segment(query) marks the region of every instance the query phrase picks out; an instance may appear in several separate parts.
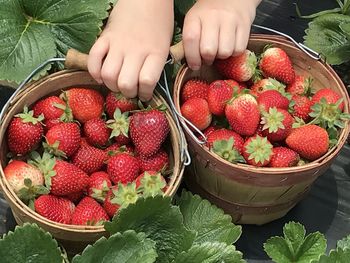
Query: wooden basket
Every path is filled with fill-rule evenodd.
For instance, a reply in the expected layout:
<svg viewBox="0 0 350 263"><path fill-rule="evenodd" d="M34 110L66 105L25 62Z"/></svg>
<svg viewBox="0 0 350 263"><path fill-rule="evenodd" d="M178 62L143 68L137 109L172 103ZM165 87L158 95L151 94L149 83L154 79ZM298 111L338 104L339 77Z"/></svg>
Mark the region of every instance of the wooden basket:
<svg viewBox="0 0 350 263"><path fill-rule="evenodd" d="M4 175L3 168L8 163L7 154L6 131L12 117L19 112L23 111L23 106L32 104L40 98L50 95L60 93L62 89L79 86L88 87L100 90L105 93L107 89L96 83L90 75L85 71L80 71L64 70L46 77L27 86L23 91L19 92L12 101L11 105L1 121L0 132L0 158L1 162L0 173L0 186L5 198L11 207L14 216L18 224L22 224L26 222L36 223L44 229L51 233L54 237L60 241L67 250L74 253L79 252L86 247L86 245L95 241L101 237L107 234L102 226L79 226L56 223L41 216L30 209L18 198L9 185ZM170 164L173 169L173 174L170 179L168 188L165 194L169 196L173 196L177 190L183 176L184 166L181 161L180 154L181 148L179 131L170 113L168 111L166 115L170 125L170 145L169 154ZM167 104L157 92L150 103L154 105Z"/></svg>
<svg viewBox="0 0 350 263"><path fill-rule="evenodd" d="M225 212L231 214L234 222L242 224L263 224L282 217L306 195L315 179L326 171L345 143L349 132L349 123L347 122L340 135L338 144L323 156L317 160L303 166L287 168L259 168L243 164L232 164L222 159L197 143L191 134L185 131L192 159L192 164L186 172L185 180L190 190L196 192L225 210ZM308 56L291 42L281 37L277 36L255 34L251 36L248 48L260 54L267 43L284 49L293 61L296 72L300 74L309 74L313 76L315 88L329 87L338 92L345 100L344 112L349 113L349 97L345 87L342 82L330 66L315 60ZM185 82L194 77L199 77L211 81L221 78L213 67L204 67L199 71L194 72L184 65L178 73L175 84L173 94L175 106L180 112L180 91Z"/></svg>

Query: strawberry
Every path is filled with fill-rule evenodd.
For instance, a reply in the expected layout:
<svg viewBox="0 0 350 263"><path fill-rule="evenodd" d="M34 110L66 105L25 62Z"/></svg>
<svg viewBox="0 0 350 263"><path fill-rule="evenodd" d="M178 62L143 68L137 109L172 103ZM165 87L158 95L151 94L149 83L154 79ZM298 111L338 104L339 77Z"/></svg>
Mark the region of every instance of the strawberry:
<svg viewBox="0 0 350 263"><path fill-rule="evenodd" d="M133 155L134 151L134 150L133 146L129 145L121 145L118 143L114 143L105 149L105 151L107 154L107 158L111 157L119 153L125 152Z"/></svg>
<svg viewBox="0 0 350 263"><path fill-rule="evenodd" d="M74 225L100 225L105 221L109 221L109 217L108 215L98 202L93 199L93 198L86 196L79 203L76 207L74 212L72 216L72 221L70 222Z"/></svg>
<svg viewBox="0 0 350 263"><path fill-rule="evenodd" d="M306 122L310 119L309 112L310 114L311 110L312 103L310 99L308 97L299 95L293 95L292 100L294 102L292 106L293 112L293 116L300 118Z"/></svg>
<svg viewBox="0 0 350 263"><path fill-rule="evenodd" d="M109 175L110 180L115 184L119 183L117 182L126 183L131 182L138 176L140 168L139 162L137 158L130 155L131 154L125 153L121 153L116 155L109 159L107 166L107 172Z"/></svg>
<svg viewBox="0 0 350 263"><path fill-rule="evenodd" d="M258 103L261 111L269 111L270 108L274 107L286 110L288 110L290 101L287 97L283 96L279 91L275 90L267 90L259 94L257 101Z"/></svg>
<svg viewBox="0 0 350 263"><path fill-rule="evenodd" d="M278 81L272 78L264 78L266 79L262 79L253 84L250 89L251 89L250 94L251 94L257 97L263 92L267 90L276 90L282 93L285 92L285 85Z"/></svg>
<svg viewBox="0 0 350 263"><path fill-rule="evenodd" d="M317 104L315 103L320 103L322 98L326 98L325 99L328 104L336 104L342 97L335 91L329 88L324 88L317 91L312 98L312 105ZM342 102L339 106L339 108L342 112L344 107L344 102Z"/></svg>
<svg viewBox="0 0 350 263"><path fill-rule="evenodd" d="M130 142L129 137L129 133L130 117L128 116L128 112L126 112L122 113L118 107L114 112L113 119L107 121L107 127L111 129L112 131L110 135L110 138L114 138L114 141L122 145L127 144Z"/></svg>
<svg viewBox="0 0 350 263"><path fill-rule="evenodd" d="M71 88L63 93L61 96L66 101L72 112L75 119L82 123L84 123L91 119L100 118L102 114L103 110L104 99L102 95L96 90L87 88Z"/></svg>
<svg viewBox="0 0 350 263"><path fill-rule="evenodd" d="M57 156L69 157L73 155L79 148L81 140L80 130L79 126L75 123L60 123L51 128L46 134L46 142L44 146L49 152Z"/></svg>
<svg viewBox="0 0 350 263"><path fill-rule="evenodd" d="M24 106L24 112L14 116L9 125L7 132L7 140L9 149L13 154L18 155L24 155L36 148L41 141L44 133L42 125L40 122L44 119L43 115L41 115L37 118L33 117L33 111L28 112L28 108Z"/></svg>
<svg viewBox="0 0 350 263"><path fill-rule="evenodd" d="M232 137L234 141L234 148L240 153L242 153L243 148L244 140L239 134L231 130L223 128L212 131L207 137L207 146L210 150L212 148L215 141L222 140L228 140Z"/></svg>
<svg viewBox="0 0 350 263"><path fill-rule="evenodd" d="M268 165L271 159L273 153L272 148L273 148L272 144L268 141L266 137L254 136L255 137L250 137L245 143L243 147L243 156L248 164L250 164L254 166L262 167Z"/></svg>
<svg viewBox="0 0 350 263"><path fill-rule="evenodd" d="M198 98L207 99L209 87L209 85L206 81L198 79L189 79L184 85L181 90L181 97L182 103L183 103L189 99L194 98Z"/></svg>
<svg viewBox="0 0 350 263"><path fill-rule="evenodd" d="M255 73L257 64L257 59L254 53L250 50L246 50L241 54L234 57L233 56L226 59L222 60L217 59L214 63L214 65L220 74L227 78L233 79L237 81L242 82L247 81L252 78Z"/></svg>
<svg viewBox="0 0 350 263"><path fill-rule="evenodd" d="M291 131L294 120L292 116L286 110L274 108L270 108L268 112L263 112L262 114L262 118L261 123L263 126L263 130L262 134L267 137L267 139L271 142L275 142L284 140L289 134Z"/></svg>
<svg viewBox="0 0 350 263"><path fill-rule="evenodd" d="M72 159L72 163L79 168L88 174L90 174L99 170L104 166L105 162L107 159L107 155L105 151L101 149L96 148L92 146L83 146L78 149L78 151L73 155Z"/></svg>
<svg viewBox="0 0 350 263"><path fill-rule="evenodd" d="M93 119L86 121L83 128L84 132L84 133L89 144L97 146L105 146L107 143L111 134L111 130L108 128L106 123L103 119L99 118L95 119Z"/></svg>
<svg viewBox="0 0 350 263"><path fill-rule="evenodd" d="M248 94L244 94L239 96L232 101L227 104L225 110L225 114L228 121L233 130L234 131L243 136L250 136L255 133L260 121L260 113L256 99L252 95Z"/></svg>
<svg viewBox="0 0 350 263"><path fill-rule="evenodd" d="M307 125L296 128L292 130L292 131L286 139L286 143L288 147L297 152L301 157L311 161L316 160L327 152L329 147L329 139L327 131L325 129L313 124Z"/></svg>
<svg viewBox="0 0 350 263"><path fill-rule="evenodd" d="M112 185L112 184L107 173L102 171L92 173L89 178L89 183L88 187L87 192L89 196L95 198L96 200L104 202L104 201L109 190Z"/></svg>
<svg viewBox="0 0 350 263"><path fill-rule="evenodd" d="M90 145L87 140L86 137L83 137L81 138L80 147L86 146L90 146Z"/></svg>
<svg viewBox="0 0 350 263"><path fill-rule="evenodd" d="M210 133L220 128L216 126L210 126L204 130L203 133L206 138L206 141ZM204 141L204 138L202 136L198 136L199 139L203 141Z"/></svg>
<svg viewBox="0 0 350 263"><path fill-rule="evenodd" d="M150 170L152 171L146 171L142 173L137 177L135 181L136 185L136 189L141 192L144 197L160 195L163 195L167 189L167 185L166 181L163 176L159 172Z"/></svg>
<svg viewBox="0 0 350 263"><path fill-rule="evenodd" d="M35 103L33 107L32 108L34 112L34 117L39 117L42 113L46 120L57 119L58 119L64 114L65 102L57 96L51 96L44 99L42 99Z"/></svg>
<svg viewBox="0 0 350 263"><path fill-rule="evenodd" d="M295 72L293 67L292 62L285 51L280 48L276 47L272 47L265 50L261 56L261 59L259 63L260 70L262 71L264 76L274 78L286 84L292 84L295 78Z"/></svg>
<svg viewBox="0 0 350 263"><path fill-rule="evenodd" d="M157 109L144 110L146 111L137 112L131 117L130 124L130 136L135 146L136 151L141 155L147 157L151 156L159 151L163 143L167 137L170 131L170 127L167 119L165 113Z"/></svg>
<svg viewBox="0 0 350 263"><path fill-rule="evenodd" d="M43 195L36 199L34 203L35 211L40 215L46 218L55 222L66 224L70 224L75 208L74 203L69 200L65 198L59 197L52 195Z"/></svg>
<svg viewBox="0 0 350 263"><path fill-rule="evenodd" d="M232 98L234 94L238 94L241 90L239 85L236 81L232 80L216 80L210 84L210 87L208 93L208 104L210 112L215 115L220 116L224 116L225 114L225 107L227 102Z"/></svg>
<svg viewBox="0 0 350 263"><path fill-rule="evenodd" d="M292 167L297 165L300 159L298 153L286 147L274 147L273 150L273 154L269 163L270 168L271 167Z"/></svg>
<svg viewBox="0 0 350 263"><path fill-rule="evenodd" d="M312 85L313 79L310 77L306 77L301 75L297 75L296 74L295 79L291 84L287 86L286 91L289 93L293 95L298 95L309 96L312 90Z"/></svg>
<svg viewBox="0 0 350 263"><path fill-rule="evenodd" d="M84 191L81 191L73 193L66 195L62 197L65 198L69 200L75 204L79 203L80 201L85 195Z"/></svg>
<svg viewBox="0 0 350 263"><path fill-rule="evenodd" d="M138 109L137 100L135 99L131 99L127 98L120 92L114 93L116 92L109 92L107 95L105 109L106 107L106 112L109 118L113 118L115 110L118 108L122 113L125 112L136 110Z"/></svg>
<svg viewBox="0 0 350 263"><path fill-rule="evenodd" d="M46 134L48 130L49 130L58 124L63 123L61 122L64 122L59 119L48 119L43 121L44 125L44 130Z"/></svg>
<svg viewBox="0 0 350 263"><path fill-rule="evenodd" d="M119 209L121 205L117 202L120 201L116 198L118 195L118 185L116 185L111 187L106 196L104 201L103 206L104 209L111 218L114 216Z"/></svg>
<svg viewBox="0 0 350 263"><path fill-rule="evenodd" d="M212 120L212 115L209 109L209 107L208 103L205 99L199 98L194 98L187 100L181 107L181 112L183 116L184 117L189 121L197 128L200 130L203 130L207 128L210 124Z"/></svg>
<svg viewBox="0 0 350 263"><path fill-rule="evenodd" d="M166 151L162 149L160 149L160 151L154 155L150 157L146 157L140 156L137 157L139 161L140 167L140 172L149 171L151 170L156 171L164 171L168 168L169 164L169 159L168 155Z"/></svg>

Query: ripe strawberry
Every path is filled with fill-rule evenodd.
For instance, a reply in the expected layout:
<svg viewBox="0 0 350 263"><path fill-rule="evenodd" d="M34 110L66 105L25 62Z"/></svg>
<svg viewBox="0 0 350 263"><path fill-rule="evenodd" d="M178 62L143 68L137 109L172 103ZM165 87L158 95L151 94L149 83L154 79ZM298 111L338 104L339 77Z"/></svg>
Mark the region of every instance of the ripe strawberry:
<svg viewBox="0 0 350 263"><path fill-rule="evenodd" d="M101 149L96 148L92 146L83 146L78 149L78 151L73 155L72 159L72 163L79 168L88 174L90 174L99 170L104 166L105 162L107 159L107 155L105 151Z"/></svg>
<svg viewBox="0 0 350 263"><path fill-rule="evenodd" d="M262 119L261 124L263 124L263 135L266 136L269 141L272 142L282 141L283 140L290 134L294 120L292 116L286 110L274 108L270 108L268 112L263 112L262 115Z"/></svg>
<svg viewBox="0 0 350 263"><path fill-rule="evenodd" d="M208 103L205 99L199 98L194 98L187 100L181 107L181 111L182 115L196 127L200 130L203 130L207 128L210 124L212 120L212 115L209 109Z"/></svg>
<svg viewBox="0 0 350 263"><path fill-rule="evenodd" d="M310 95L312 86L313 79L312 78L300 75L296 75L295 78L295 80L289 85L287 87L286 91L291 94L294 95L301 95L306 96Z"/></svg>
<svg viewBox="0 0 350 263"><path fill-rule="evenodd" d="M182 103L183 103L189 99L194 98L198 98L207 99L208 93L209 85L206 81L198 79L189 79L184 85L181 90L181 99Z"/></svg>
<svg viewBox="0 0 350 263"><path fill-rule="evenodd" d="M80 192L73 193L63 196L63 198L65 198L69 200L75 204L79 203L80 201L85 195L84 191L78 191Z"/></svg>
<svg viewBox="0 0 350 263"><path fill-rule="evenodd" d="M35 103L32 109L33 109L34 113L34 117L39 117L42 113L46 120L54 119L58 119L64 114L65 102L57 96L51 96L44 99L42 99Z"/></svg>
<svg viewBox="0 0 350 263"><path fill-rule="evenodd" d="M255 73L257 64L257 59L254 53L250 50L246 50L242 54L234 57L230 57L226 59L222 60L217 59L214 64L219 73L223 75L224 77L232 79L241 82L247 81L252 78Z"/></svg>
<svg viewBox="0 0 350 263"><path fill-rule="evenodd" d="M105 221L109 221L109 217L105 211L98 202L93 199L93 198L86 196L79 203L76 207L76 208L72 216L72 221L70 222L74 225L100 225Z"/></svg>
<svg viewBox="0 0 350 263"><path fill-rule="evenodd" d="M108 193L107 193L103 206L104 209L111 218L114 216L119 209L121 205L118 202L117 195L118 197L118 185L114 185L116 186L112 186Z"/></svg>
<svg viewBox="0 0 350 263"><path fill-rule="evenodd" d="M290 84L294 81L295 77L295 72L293 67L292 62L285 51L280 48L276 47L272 47L265 50L261 57L259 65L260 69L265 77L271 77L281 81L286 84Z"/></svg>
<svg viewBox="0 0 350 263"><path fill-rule="evenodd" d="M33 111L28 112L28 108L26 106L23 113L18 114L14 116L9 125L7 132L7 140L9 149L13 154L18 155L24 155L36 148L41 141L43 136L43 128L41 122L44 118L42 114L37 118L33 118Z"/></svg>
<svg viewBox="0 0 350 263"><path fill-rule="evenodd" d="M236 81L232 80L218 80L211 83L210 86L208 93L208 104L210 112L215 115L220 116L224 116L225 114L225 108L226 104L233 96L238 94L241 90L239 85Z"/></svg>
<svg viewBox="0 0 350 263"><path fill-rule="evenodd" d="M160 149L160 151L154 155L150 157L137 156L140 166L140 172L149 171L153 170L154 171L163 171L168 168L169 164L169 159L168 155L166 151L162 149Z"/></svg>
<svg viewBox="0 0 350 263"><path fill-rule="evenodd" d="M248 94L244 94L239 96L232 101L227 104L225 110L225 114L228 121L233 130L234 131L243 136L250 136L255 133L260 121L260 113L256 99L252 95Z"/></svg>
<svg viewBox="0 0 350 263"><path fill-rule="evenodd" d="M44 131L46 134L48 130L49 130L58 124L63 123L61 122L64 122L59 119L47 119L46 121L46 119L43 121L44 125Z"/></svg>
<svg viewBox="0 0 350 263"><path fill-rule="evenodd" d="M297 152L301 157L311 161L316 160L327 152L329 147L329 139L328 134L326 130L316 125L312 124L311 125L307 125L296 128L292 130L292 131L286 139L286 143L288 147Z"/></svg>
<svg viewBox="0 0 350 263"><path fill-rule="evenodd" d="M131 154L125 153L121 153L116 155L109 159L107 166L107 172L109 175L110 180L115 184L119 183L117 182L126 183L131 182L138 176L140 168L139 162L137 158L130 155Z"/></svg>
<svg viewBox="0 0 350 263"><path fill-rule="evenodd" d="M156 109L147 110L135 113L131 118L130 123L130 136L135 146L136 151L141 155L147 157L152 155L158 152L169 133L170 127L167 119L165 113Z"/></svg>
<svg viewBox="0 0 350 263"><path fill-rule="evenodd" d="M50 220L60 223L66 224L70 224L75 208L74 203L67 199L62 197L58 197L53 195L43 195L36 199L34 203L35 211L40 215Z"/></svg>
<svg viewBox="0 0 350 263"><path fill-rule="evenodd" d="M266 79L262 79L253 84L250 89L251 89L250 94L251 94L257 97L263 92L267 90L276 90L282 93L285 92L285 85L278 81L272 78L264 78Z"/></svg>
<svg viewBox="0 0 350 263"><path fill-rule="evenodd" d="M111 132L111 131L107 126L106 122L102 119L98 118L99 119L92 119L86 122L85 123L83 128L86 138L89 143L89 144L97 146L105 146L107 143L109 139Z"/></svg>
<svg viewBox="0 0 350 263"><path fill-rule="evenodd" d="M134 147L130 145L120 145L119 143L115 143L105 149L105 151L107 154L107 158L109 158L116 155L116 154L126 152L124 153L128 153L132 155L134 154Z"/></svg>
<svg viewBox="0 0 350 263"><path fill-rule="evenodd" d="M203 133L206 138L207 139L210 133L220 128L216 126L210 126L204 130ZM203 142L204 140L204 138L202 136L198 136L198 139L202 140Z"/></svg>
<svg viewBox="0 0 350 263"><path fill-rule="evenodd" d="M102 114L103 110L104 99L102 95L96 90L87 88L71 88L62 94L63 99L67 101L68 106L71 108L74 118L80 122L83 123L91 119L100 118Z"/></svg>
<svg viewBox="0 0 350 263"><path fill-rule="evenodd" d="M117 108L119 108L122 113L125 112L136 110L138 109L137 100L135 99L131 99L127 98L120 92L114 93L116 92L109 92L106 98L106 102L105 109L106 107L106 112L109 118L113 118L114 113Z"/></svg>
<svg viewBox="0 0 350 263"><path fill-rule="evenodd" d="M295 95L291 98L294 103L292 107L293 111L293 116L303 119L306 123L310 118L309 114L311 111L312 102L308 97L299 95Z"/></svg>
<svg viewBox="0 0 350 263"><path fill-rule="evenodd" d="M159 172L150 170L151 171L146 171L142 173L137 177L135 181L136 185L136 189L141 192L144 197L150 196L163 195L167 189L167 185L166 181L163 176Z"/></svg>
<svg viewBox="0 0 350 263"><path fill-rule="evenodd" d="M273 150L273 154L269 163L270 168L271 167L292 167L297 165L300 159L298 153L286 147L274 147Z"/></svg>
<svg viewBox="0 0 350 263"><path fill-rule="evenodd" d="M254 136L255 137L250 137L245 143L243 149L243 156L248 164L249 164L260 167L267 166L269 163L271 159L273 153L272 148L273 148L272 144L268 141L266 137Z"/></svg>
<svg viewBox="0 0 350 263"><path fill-rule="evenodd" d="M57 156L61 156L68 157L72 156L79 148L81 140L80 131L79 126L75 123L60 123L51 128L46 134L46 144L43 146L48 149L50 153L52 153Z"/></svg>
<svg viewBox="0 0 350 263"><path fill-rule="evenodd" d="M274 107L286 110L288 110L290 101L287 97L283 96L279 91L275 90L266 90L260 94L257 100L259 107L261 111L267 111L271 108Z"/></svg>
<svg viewBox="0 0 350 263"><path fill-rule="evenodd" d="M83 137L81 138L80 147L86 146L90 146L90 145L85 137Z"/></svg>
<svg viewBox="0 0 350 263"><path fill-rule="evenodd" d="M130 117L128 116L128 112L126 112L122 113L118 107L114 112L113 119L107 121L107 127L111 129L112 131L110 135L110 138L114 138L115 142L121 145L128 144L130 141L129 137L129 133Z"/></svg>
<svg viewBox="0 0 350 263"><path fill-rule="evenodd" d="M88 187L87 192L89 196L95 198L96 200L104 202L104 201L109 190L112 185L112 184L107 173L102 171L97 171L99 172L92 173L89 178L89 183Z"/></svg>
<svg viewBox="0 0 350 263"><path fill-rule="evenodd" d="M322 98L325 98L328 104L334 104L338 102L338 100L342 98L337 92L329 88L324 88L317 91L312 98L312 105L313 105L320 102ZM339 106L339 108L342 112L344 107L344 102L342 102Z"/></svg>
<svg viewBox="0 0 350 263"><path fill-rule="evenodd" d="M234 140L234 148L240 153L242 153L243 148L244 140L239 134L231 130L223 128L212 131L208 136L207 139L207 146L210 150L213 146L213 144L215 141L222 140L228 140L232 137Z"/></svg>

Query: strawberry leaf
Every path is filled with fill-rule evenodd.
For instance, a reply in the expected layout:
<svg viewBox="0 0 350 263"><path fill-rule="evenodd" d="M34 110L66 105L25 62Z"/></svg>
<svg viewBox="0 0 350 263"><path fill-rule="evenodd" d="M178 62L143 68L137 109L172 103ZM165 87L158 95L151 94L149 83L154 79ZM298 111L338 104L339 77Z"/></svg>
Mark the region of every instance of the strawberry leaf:
<svg viewBox="0 0 350 263"><path fill-rule="evenodd" d="M10 232L1 239L0 240L0 257L2 263L28 263L26 262L45 263L49 262L52 263L62 263L63 259L59 248L57 243L48 232L46 232L40 228L35 224L26 223L22 226L17 226L14 231L15 232Z"/></svg>
<svg viewBox="0 0 350 263"><path fill-rule="evenodd" d="M238 240L242 232L241 226L237 226L232 223L232 218L228 215L224 214L223 210L211 204L208 200L203 200L200 196L191 194L191 192L183 191L180 198L177 201L184 219L184 224L189 229L197 232L195 240L195 244L201 244L207 242L221 242L230 245Z"/></svg>
<svg viewBox="0 0 350 263"><path fill-rule="evenodd" d="M348 262L348 261L350 257L350 235L348 235L348 236L337 242L337 248L330 251L329 255L323 255L318 262L319 263L332 263L336 262L343 263Z"/></svg>
<svg viewBox="0 0 350 263"><path fill-rule="evenodd" d="M72 263L93 263L112 262L125 263L129 262L138 263L150 263L154 262L157 257L157 254L155 250L155 242L147 238L144 233L138 233L129 230L123 233L117 233L113 235L107 239L103 237L94 243L92 246L90 244L82 253L82 255L76 255L73 259Z"/></svg>
<svg viewBox="0 0 350 263"><path fill-rule="evenodd" d="M348 235L348 236L337 242L337 247L345 250L346 249L350 249L350 235Z"/></svg>
<svg viewBox="0 0 350 263"><path fill-rule="evenodd" d="M185 15L196 2L196 0L175 0L174 2L176 7L181 14L184 15Z"/></svg>

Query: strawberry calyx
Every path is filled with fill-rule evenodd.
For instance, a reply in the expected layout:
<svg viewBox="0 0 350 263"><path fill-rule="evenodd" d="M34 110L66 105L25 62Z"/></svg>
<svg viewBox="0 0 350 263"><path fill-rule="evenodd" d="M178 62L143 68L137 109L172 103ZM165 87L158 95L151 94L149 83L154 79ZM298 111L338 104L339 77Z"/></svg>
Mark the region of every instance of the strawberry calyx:
<svg viewBox="0 0 350 263"><path fill-rule="evenodd" d="M160 172L152 172L152 173L145 171L140 180L140 185L137 190L142 193L143 197L153 197L157 195L162 195L164 194L162 190L166 187L166 183L162 176Z"/></svg>
<svg viewBox="0 0 350 263"><path fill-rule="evenodd" d="M118 189L112 189L113 194L115 198L111 198L110 202L113 204L119 205L122 209L126 207L130 204L135 203L139 197L138 191L137 191L135 182L129 183L125 185L119 182L118 185Z"/></svg>
<svg viewBox="0 0 350 263"><path fill-rule="evenodd" d="M245 150L247 152L248 156L248 160L253 160L256 164L260 163L263 164L270 161L273 152L273 150L272 152L273 147L271 143L268 141L266 137L257 136L253 138L252 137L250 142L246 145Z"/></svg>
<svg viewBox="0 0 350 263"><path fill-rule="evenodd" d="M280 129L285 129L283 122L285 118L284 114L279 111L278 110L276 107L271 107L268 112L264 111L262 113L262 117L261 124L263 125L262 130L264 130L268 129L268 132L271 133L277 132Z"/></svg>
<svg viewBox="0 0 350 263"><path fill-rule="evenodd" d="M127 145L123 145L118 148L119 149L113 150L109 150L107 153L108 156L111 157L121 153L126 153L132 156L134 156L134 153L130 152L126 146Z"/></svg>
<svg viewBox="0 0 350 263"><path fill-rule="evenodd" d="M314 91L312 87L313 85L313 80L315 80L311 77L307 77L304 81L304 91L301 95L309 97L310 96L314 93Z"/></svg>
<svg viewBox="0 0 350 263"><path fill-rule="evenodd" d="M234 139L235 138L231 137L227 140L215 140L213 143L212 151L224 159L230 162L231 163L235 163L239 162L241 163L245 163L245 160L238 150L234 148Z"/></svg>
<svg viewBox="0 0 350 263"><path fill-rule="evenodd" d="M285 88L287 87L282 83L275 79L270 77L269 79L268 77L268 84L267 84L264 86L265 90L276 90L280 92L284 97L286 93Z"/></svg>
<svg viewBox="0 0 350 263"><path fill-rule="evenodd" d="M34 125L38 123L40 123L44 120L44 116L45 115L41 114L37 117L38 118L34 117L34 112L32 109L30 112L27 106L24 106L24 108L23 112L15 115L15 117L17 117L21 118L22 122L25 123L32 123Z"/></svg>
<svg viewBox="0 0 350 263"><path fill-rule="evenodd" d="M44 150L50 154L55 156L60 157L67 159L66 153L63 151L58 149L60 142L58 141L56 141L52 144L47 143L49 142L43 142L43 146Z"/></svg>
<svg viewBox="0 0 350 263"><path fill-rule="evenodd" d="M128 137L129 127L130 120L129 113L127 112L122 113L120 109L118 108L115 109L114 115L112 120L108 120L106 123L108 128L112 129L112 131L110 137L110 138L117 137L120 135L125 135L123 136Z"/></svg>
<svg viewBox="0 0 350 263"><path fill-rule="evenodd" d="M34 210L34 202L35 198L41 195L47 194L49 193L49 189L42 185L34 185L32 184L32 180L28 178L25 178L24 181L24 186L26 187L21 188L18 193L18 197L27 204L30 208Z"/></svg>
<svg viewBox="0 0 350 263"><path fill-rule="evenodd" d="M102 184L102 189L92 188L93 193L92 191L91 197L99 201L104 202L107 195L110 189L108 186L107 182L105 179Z"/></svg>
<svg viewBox="0 0 350 263"><path fill-rule="evenodd" d="M54 103L54 105L55 107L64 111L62 115L60 116L59 120L63 122L72 122L74 119L72 109L69 107L68 102L68 97L66 91L62 91L61 95L59 96L65 103L65 105L60 104L56 103Z"/></svg>

